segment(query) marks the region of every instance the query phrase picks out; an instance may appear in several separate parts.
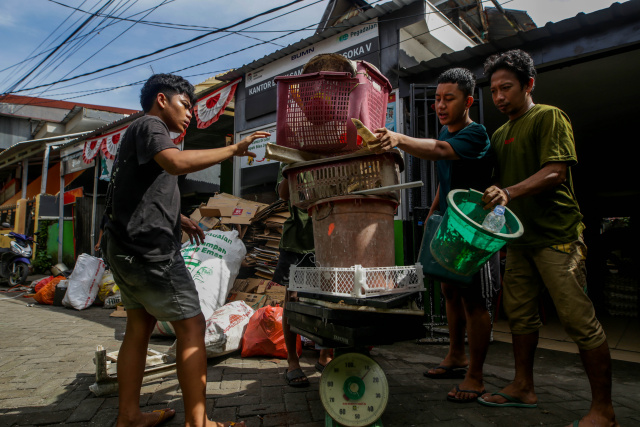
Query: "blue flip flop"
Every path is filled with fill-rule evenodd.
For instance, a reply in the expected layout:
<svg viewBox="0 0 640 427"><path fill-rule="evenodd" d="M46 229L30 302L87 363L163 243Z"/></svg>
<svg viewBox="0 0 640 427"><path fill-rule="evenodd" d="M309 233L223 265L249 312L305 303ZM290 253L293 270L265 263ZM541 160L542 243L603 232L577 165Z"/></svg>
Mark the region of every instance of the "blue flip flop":
<svg viewBox="0 0 640 427"><path fill-rule="evenodd" d="M495 392L490 395L494 396L497 395L505 398L508 402L501 403L497 403L485 401L482 397L478 397L477 401L481 404L486 406L495 407L508 407L531 408L536 408L538 404L531 404L525 403L519 399L506 394L501 392Z"/></svg>

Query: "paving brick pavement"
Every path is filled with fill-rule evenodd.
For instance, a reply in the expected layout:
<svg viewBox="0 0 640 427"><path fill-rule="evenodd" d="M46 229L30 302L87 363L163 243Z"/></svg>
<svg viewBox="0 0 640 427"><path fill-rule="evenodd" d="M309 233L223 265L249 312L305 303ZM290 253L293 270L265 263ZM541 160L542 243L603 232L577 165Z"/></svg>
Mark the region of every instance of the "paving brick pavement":
<svg viewBox="0 0 640 427"><path fill-rule="evenodd" d="M111 311L95 307L82 311L39 305L28 306L34 300L22 298L7 299L11 294L1 293L0 298L0 426L60 425L79 426L114 426L117 413L117 396L95 397L88 388L95 380L95 370L92 360L97 345L103 345L108 352L118 350L124 331L125 319L108 317ZM457 404L445 401L446 393L456 384L456 380L435 380L424 378L422 372L439 362L447 350L445 345L419 345L412 341L374 348L371 355L383 368L390 386L390 400L382 419L385 426L561 426L569 424L587 411L590 399L588 383L577 355L541 349L536 353L536 381L539 404L538 409L490 408L475 404ZM318 392L319 375L313 368L317 354L311 350L303 350L302 364L311 381L310 388L297 389L286 386L282 377L286 364L284 360L268 358L241 358L237 353L208 361L207 411L212 420L243 420L251 427L287 426L304 427L324 426L324 413ZM615 409L622 426L640 426L640 365L627 362L613 361ZM167 426L182 425L184 418L180 389L174 373L144 384L140 404L147 410L169 407L176 409L177 415ZM510 344L495 342L490 347L486 368L486 389L495 392L513 377L513 358ZM150 348L163 352L172 344L171 340L153 338Z"/></svg>

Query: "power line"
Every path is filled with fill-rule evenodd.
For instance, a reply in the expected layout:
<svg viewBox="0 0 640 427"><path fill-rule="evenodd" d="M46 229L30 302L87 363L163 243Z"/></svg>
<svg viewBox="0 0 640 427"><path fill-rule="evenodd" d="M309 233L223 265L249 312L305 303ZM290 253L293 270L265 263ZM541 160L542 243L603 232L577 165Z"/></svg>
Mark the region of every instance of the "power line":
<svg viewBox="0 0 640 427"><path fill-rule="evenodd" d="M248 47L224 54L200 63L179 69L171 71L173 74L206 64L222 58L269 42L268 40ZM453 25L450 21L441 26L431 29L424 32L389 45L383 48L379 48L377 52L380 53L384 50L398 45L401 43L443 28ZM142 80L133 83L105 89L81 95L75 97L65 98L65 100L73 99L92 95L131 86L143 84L146 80ZM379 23L384 22L391 22L413 16L424 16L434 13L432 12L425 12L425 13L383 20L379 20ZM270 40L270 41L285 37L296 32L305 31L307 28L315 26L321 23L321 22L311 24L301 29L295 30L290 33ZM502 4L510 2L514 0L507 0ZM353 28L350 26L344 26L344 28ZM446 9L449 10L458 9L456 8ZM339 28L339 26L335 26L334 28ZM205 74L212 74L211 73L202 73Z"/></svg>
<svg viewBox="0 0 640 427"><path fill-rule="evenodd" d="M248 49L259 46L289 35L296 32L307 31L308 28L317 24L313 24L304 28L292 31L285 35L268 40L236 51L230 52L200 63L179 69L180 70L171 71L174 73L182 71L212 62L216 60L239 52ZM104 89L85 94L74 97L67 99L72 99L80 97L90 96L96 93L101 93L117 89L142 83L143 81L139 82L135 82L131 84L123 85ZM405 17L399 18L381 20L380 22L388 22L399 19L406 19L408 16L403 16ZM439 13L437 12L424 12L426 13L415 15L416 16L421 16L433 13ZM454 24L449 23L434 29L432 31ZM459 9L459 7L452 8L445 9L442 11L449 10ZM394 44L386 47L382 49L385 49L397 45L398 43ZM514 0L508 0L502 3L504 4L509 3ZM74 85L70 85L59 88L60 89L67 87L74 86ZM379 0L377 1L370 4L377 3L383 0ZM340 26L334 26L334 28L340 28ZM349 28L351 27L344 26L344 28ZM482 2L484 3L488 2L486 0ZM422 35L421 33L415 37ZM74 93L80 93L78 92L71 92ZM428 33L428 31L422 34ZM85 92L91 92L90 90ZM209 74L207 73L201 73L204 74ZM259 25L258 23L254 25ZM413 38L413 36L408 39ZM112 66L108 68L113 68ZM23 90L28 90L27 88ZM89 80L86 81L81 83L89 81ZM90 80L96 80L95 79Z"/></svg>
<svg viewBox="0 0 640 427"><path fill-rule="evenodd" d="M90 39L86 40L81 44L81 40L80 37L73 47L66 46L66 52L59 55L43 68L37 73L41 75L43 71L50 67L64 55L66 54L66 57L61 59L61 62L69 58L96 36L94 34ZM116 12L132 0L120 0L119 4L114 6L114 12ZM35 98L22 105L15 111L16 113L27 106L32 105L32 101L35 101ZM52 86L46 88L36 96L40 97L52 87ZM134 0L132 4L120 13L123 13L138 2L138 0ZM161 4L151 9L154 10L161 6ZM70 74L73 70L63 76L65 77ZM59 65L56 65L53 70L57 69ZM99 22L94 29L98 27L100 24ZM163 4L169 1L165 0ZM81 64L74 69L74 70L78 68ZM32 82L35 79L31 79ZM104 22L105 18L102 19ZM92 30L89 34L93 32Z"/></svg>
<svg viewBox="0 0 640 427"><path fill-rule="evenodd" d="M88 18L69 36L60 44L44 59L16 83L13 85L7 93L11 93L14 89L34 72L38 68L45 62L66 43L71 37L77 33L95 17L95 14L94 14ZM101 11L114 1L112 0L107 0L106 4L97 12Z"/></svg>
<svg viewBox="0 0 640 427"><path fill-rule="evenodd" d="M106 19L102 18L101 22L96 23L94 28L88 31L88 33L69 41L65 47L45 66L38 71L37 76L42 78L39 80L42 81L62 64L67 62L74 55L95 38L97 34L96 30ZM127 5L131 0L119 0L119 4L114 5L113 11L115 14L118 10ZM36 76L29 81L34 83L36 80ZM44 71L51 69L51 71L44 75ZM134 0L133 4L137 3L138 0ZM65 77L71 73L69 72L63 77ZM31 83L25 82L25 85ZM42 93L46 92L46 88ZM93 34L92 36L87 38L87 37Z"/></svg>
<svg viewBox="0 0 640 427"><path fill-rule="evenodd" d="M154 62L196 48L219 40L223 38L228 37L233 34L225 34L223 36L177 51L158 58L151 59L151 60L109 73L105 74L78 82L59 87L58 89L63 89L96 80L116 74ZM282 14L265 20L245 28L251 28L287 15L312 6L326 0L318 0L307 5L286 12ZM266 41L271 43L278 38L273 39ZM305 30L294 30L294 32L303 31ZM257 45L253 45L246 48L250 48ZM375 2L382 1L384 0L376 0Z"/></svg>
<svg viewBox="0 0 640 427"><path fill-rule="evenodd" d="M115 68L129 63L155 55L159 53L185 45L204 38L210 35L220 32L219 30L214 30L186 41L174 44L168 47L157 50L153 52L130 59L110 66L64 79L59 80L55 82L18 90L14 90L18 84L25 80L23 78L9 90L4 94L22 92L37 89L55 84L73 80L83 77L101 72L106 70ZM221 30L225 30L250 21L259 17L267 15L300 2L304 0L295 0L282 6L280 6L242 20L236 23L223 28ZM114 0L108 0L110 4ZM52 56L50 54L45 60Z"/></svg>
<svg viewBox="0 0 640 427"><path fill-rule="evenodd" d="M39 49L43 46L45 42L55 34L62 26L65 22L71 18L76 11L73 11L47 36L43 39L43 41L27 55L27 59L4 69L0 71L2 72L13 67L29 61L35 58L31 56ZM11 77L11 75L7 75L0 83L1 86L8 81ZM80 6L84 5L86 2L86 0L83 0ZM15 72L18 73L25 67L21 67L21 68ZM39 54L35 57L40 55L40 54Z"/></svg>
<svg viewBox="0 0 640 427"><path fill-rule="evenodd" d="M1 73L7 70L17 66L25 62L29 61L38 57L50 51L51 50L46 50L34 56L26 59L0 70ZM77 38L84 38L95 32L99 32L117 23L113 22L108 24L101 28L97 28L93 31L85 35L80 36ZM129 19L138 15L144 14L146 12L155 8L156 7L152 7L128 16ZM166 4L173 2L177 0L168 0ZM74 41L77 39L73 39L70 41ZM79 19L75 22L77 22L81 19ZM90 12L85 12L86 13L92 13Z"/></svg>

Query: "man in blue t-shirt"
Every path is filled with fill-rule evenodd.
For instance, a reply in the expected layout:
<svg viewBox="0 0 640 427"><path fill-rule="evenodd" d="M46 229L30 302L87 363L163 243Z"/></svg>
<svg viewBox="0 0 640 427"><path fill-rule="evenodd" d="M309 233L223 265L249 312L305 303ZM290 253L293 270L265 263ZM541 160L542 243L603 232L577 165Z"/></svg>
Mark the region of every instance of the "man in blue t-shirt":
<svg viewBox="0 0 640 427"><path fill-rule="evenodd" d="M489 152L490 141L484 126L470 120L469 109L474 101L475 78L470 71L462 68L453 68L439 75L434 108L443 127L438 139L414 138L384 129L376 129L383 151L397 147L416 157L423 159L437 161L437 168L439 184L437 194L429 213L430 217L438 208L443 214L447 208L446 195L453 189L482 189L484 185L490 183L492 168ZM471 285L467 287L452 283L442 283L441 287L446 300L446 309L450 335L449 352L439 366L424 373L428 378L463 378L462 382L447 394L447 400L460 403L474 402L485 391L482 371L488 348L491 330L491 319L489 309L491 301L499 289L499 257L497 253L474 277ZM469 342L469 359L465 353L465 326Z"/></svg>

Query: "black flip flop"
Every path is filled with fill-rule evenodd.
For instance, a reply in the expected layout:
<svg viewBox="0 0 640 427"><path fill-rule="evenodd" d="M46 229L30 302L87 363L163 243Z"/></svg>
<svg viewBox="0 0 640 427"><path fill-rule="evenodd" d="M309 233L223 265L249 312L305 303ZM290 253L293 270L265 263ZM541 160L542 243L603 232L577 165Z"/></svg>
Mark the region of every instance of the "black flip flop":
<svg viewBox="0 0 640 427"><path fill-rule="evenodd" d="M316 371L322 373L326 365L322 365L320 362L316 362L315 367Z"/></svg>
<svg viewBox="0 0 640 427"><path fill-rule="evenodd" d="M465 377L467 367L457 367L439 366L433 369L441 369L446 372L440 373L429 373L429 371L425 371L423 375L428 378L435 379L461 379Z"/></svg>
<svg viewBox="0 0 640 427"><path fill-rule="evenodd" d="M475 394L475 397L464 399L456 398L455 396L453 397L449 395L447 395L447 400L451 402L460 403L469 403L476 402L478 398L479 397L486 393L487 393L486 390L481 391L469 390L464 390L460 389L458 385L456 385L456 392L459 392Z"/></svg>
<svg viewBox="0 0 640 427"><path fill-rule="evenodd" d="M286 381L288 385L292 387L299 388L307 387L311 384L308 379L304 373L301 368L299 368L292 371L285 371L284 376ZM304 378L302 381L298 379Z"/></svg>

